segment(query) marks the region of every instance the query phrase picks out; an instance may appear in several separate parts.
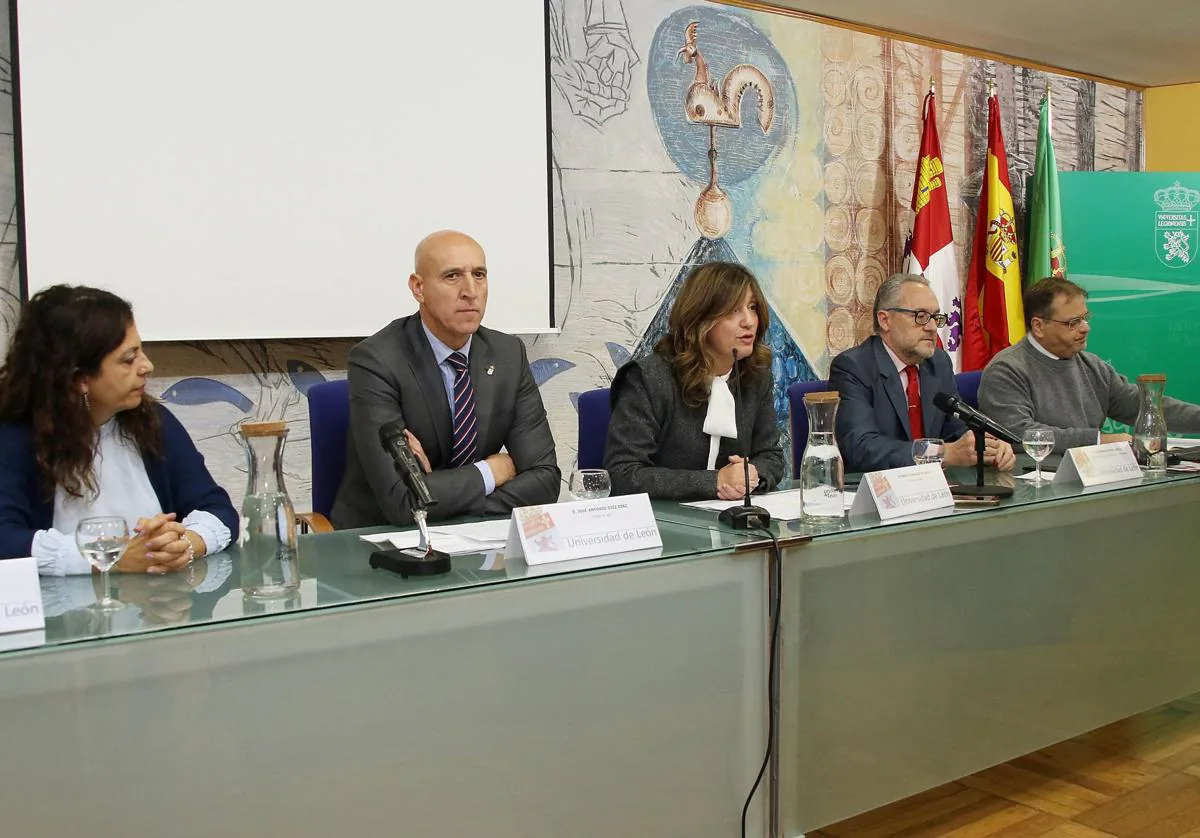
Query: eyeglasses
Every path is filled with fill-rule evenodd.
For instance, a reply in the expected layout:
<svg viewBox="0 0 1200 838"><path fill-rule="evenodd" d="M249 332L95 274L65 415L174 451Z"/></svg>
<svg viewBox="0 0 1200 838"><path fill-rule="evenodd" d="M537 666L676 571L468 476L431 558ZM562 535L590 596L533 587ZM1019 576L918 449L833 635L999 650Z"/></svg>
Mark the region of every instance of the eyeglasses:
<svg viewBox="0 0 1200 838"><path fill-rule="evenodd" d="M1068 320L1062 320L1046 317L1038 318L1046 321L1058 323L1066 326L1073 331L1077 331L1083 323L1090 323L1091 313L1088 312L1083 315L1071 318Z"/></svg>
<svg viewBox="0 0 1200 838"><path fill-rule="evenodd" d="M939 312L931 312L924 310L918 310L897 307L884 310L891 312L901 312L911 314L914 318L917 325L924 326L932 319L938 328L942 328L946 326L949 319L949 315Z"/></svg>

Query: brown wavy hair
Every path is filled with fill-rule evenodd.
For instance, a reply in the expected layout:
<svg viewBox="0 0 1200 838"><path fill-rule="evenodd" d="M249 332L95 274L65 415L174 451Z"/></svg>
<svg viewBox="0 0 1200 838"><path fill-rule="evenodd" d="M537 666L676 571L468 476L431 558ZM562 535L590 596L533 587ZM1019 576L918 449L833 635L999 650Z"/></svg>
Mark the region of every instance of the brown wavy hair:
<svg viewBox="0 0 1200 838"><path fill-rule="evenodd" d="M83 286L55 285L36 294L23 307L0 377L0 421L20 423L30 426L40 487L50 499L58 485L73 497L97 492L93 462L98 436L78 385L82 378L98 374L103 359L121 345L133 320L132 308L124 299L104 290ZM144 396L138 407L116 414L120 431L144 454L161 456L161 427L151 398Z"/></svg>
<svg viewBox="0 0 1200 838"><path fill-rule="evenodd" d="M674 303L669 316L668 332L654 348L670 362L681 385L685 403L694 406L705 404L708 399L711 379L720 362L706 342L707 335L718 321L738 309L748 289L757 306L758 318L754 349L750 355L738 361L738 375L770 374L771 352L764 342L764 336L769 326L769 313L764 296L753 274L740 264L713 261L695 268L687 278Z"/></svg>

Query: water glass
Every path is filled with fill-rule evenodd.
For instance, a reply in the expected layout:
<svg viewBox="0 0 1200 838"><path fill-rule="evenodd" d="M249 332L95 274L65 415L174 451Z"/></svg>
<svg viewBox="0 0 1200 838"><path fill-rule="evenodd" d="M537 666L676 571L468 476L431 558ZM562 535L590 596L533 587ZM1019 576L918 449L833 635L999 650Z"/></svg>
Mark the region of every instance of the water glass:
<svg viewBox="0 0 1200 838"><path fill-rule="evenodd" d="M1045 427L1030 427L1023 433L1022 442L1024 452L1035 461L1036 470L1033 482L1035 486L1041 486L1045 482L1041 475L1041 462L1053 451L1054 443L1054 434L1052 429Z"/></svg>
<svg viewBox="0 0 1200 838"><path fill-rule="evenodd" d="M120 558L129 540L129 533L126 521L119 517L95 517L83 519L79 522L75 535L76 543L81 554L88 560L91 565L100 571L102 596L91 608L102 611L110 611L122 608L123 604L111 596L108 574L110 569Z"/></svg>
<svg viewBox="0 0 1200 838"><path fill-rule="evenodd" d="M914 463L919 465L933 463L939 464L943 462L945 445L942 438L920 438L913 441L912 446L912 454Z"/></svg>
<svg viewBox="0 0 1200 838"><path fill-rule="evenodd" d="M605 498L609 496L611 491L610 477L607 471L603 469L580 469L573 472L570 479L569 490L572 496L578 500L588 500Z"/></svg>

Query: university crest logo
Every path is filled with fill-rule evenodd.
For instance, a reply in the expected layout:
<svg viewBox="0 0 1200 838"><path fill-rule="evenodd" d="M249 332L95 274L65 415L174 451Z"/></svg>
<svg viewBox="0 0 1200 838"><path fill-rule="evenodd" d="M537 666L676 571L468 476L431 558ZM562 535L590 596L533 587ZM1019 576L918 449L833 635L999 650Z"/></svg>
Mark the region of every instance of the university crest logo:
<svg viewBox="0 0 1200 838"><path fill-rule="evenodd" d="M1177 180L1173 186L1155 191L1154 198L1160 209L1155 215L1155 245L1156 255L1160 262L1170 268L1186 267L1197 257L1197 248L1200 244L1200 227L1197 212L1192 208L1200 202L1200 191L1184 187Z"/></svg>

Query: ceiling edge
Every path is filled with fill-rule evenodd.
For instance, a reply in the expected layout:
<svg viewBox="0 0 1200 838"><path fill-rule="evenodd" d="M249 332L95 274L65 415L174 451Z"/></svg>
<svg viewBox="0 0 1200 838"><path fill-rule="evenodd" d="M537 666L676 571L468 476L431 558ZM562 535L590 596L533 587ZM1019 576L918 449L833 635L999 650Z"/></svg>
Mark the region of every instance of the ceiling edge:
<svg viewBox="0 0 1200 838"><path fill-rule="evenodd" d="M885 28L837 18L829 17L757 0L706 0L711 3L738 7L748 10L782 15L841 28L994 61L1130 89L1143 92L1147 85L1124 80L1115 79L982 49L947 42Z"/></svg>

